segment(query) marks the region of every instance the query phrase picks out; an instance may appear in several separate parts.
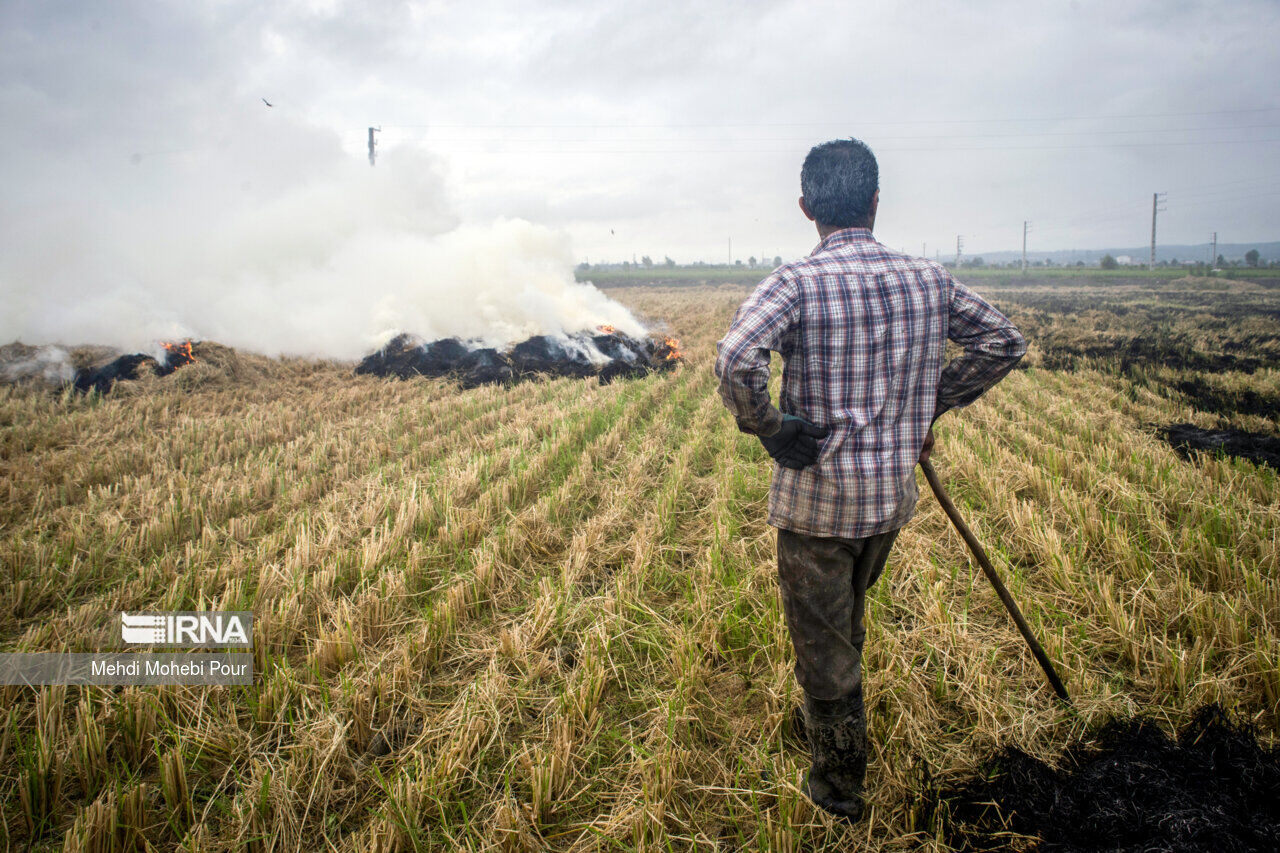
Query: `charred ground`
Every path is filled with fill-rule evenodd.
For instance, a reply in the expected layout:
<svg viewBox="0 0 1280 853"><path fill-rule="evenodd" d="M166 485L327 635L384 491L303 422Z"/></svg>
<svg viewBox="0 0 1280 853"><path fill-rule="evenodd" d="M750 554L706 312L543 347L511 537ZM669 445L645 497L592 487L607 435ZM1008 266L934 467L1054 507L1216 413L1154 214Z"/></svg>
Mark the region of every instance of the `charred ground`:
<svg viewBox="0 0 1280 853"><path fill-rule="evenodd" d="M619 378L635 378L652 372L672 369L681 361L677 340L666 336L655 339L634 338L612 329L603 329L560 336L537 335L502 350L450 338L428 342L409 334L398 335L377 351L364 358L355 369L355 374L408 379L414 377L447 378L457 381L464 389L486 384L509 384L533 377L598 377L603 384Z"/></svg>
<svg viewBox="0 0 1280 853"><path fill-rule="evenodd" d="M1023 366L1072 372L1095 371L1125 377L1133 386L1185 405L1189 413L1204 413L1198 421L1150 424L1153 434L1167 439L1189 459L1196 450L1224 453L1275 467L1275 442L1280 435L1280 281L1187 277L1084 280L1006 276L974 279L1026 334L1033 347Z"/></svg>
<svg viewBox="0 0 1280 853"><path fill-rule="evenodd" d="M1009 832L1040 839L1035 849L1065 853L1143 853L1156 850L1184 853L1213 850L1223 853L1269 853L1280 843L1280 751L1260 746L1253 728L1235 723L1215 704L1201 708L1174 739L1152 718L1113 719L1090 739L1069 746L1054 766L1011 746L985 764L973 778L941 796L949 813L949 840L959 850L1002 851L1010 848Z"/></svg>
<svg viewBox="0 0 1280 853"><path fill-rule="evenodd" d="M601 383L673 369L683 361L678 339L665 335L637 339L606 326L595 331L563 335L536 335L501 350L453 338L428 341L402 333L357 363L354 374L399 378L446 378L467 389L489 384L507 385L537 377L598 378ZM278 373L279 362L249 353L242 353L214 342L185 340L157 344L157 354L119 352L110 348L90 346L68 347L57 345L31 346L17 342L0 346L0 382L57 391L67 389L83 394L108 395L121 384L170 375L196 364L198 369L183 371L183 387L200 386L213 375L232 381L263 372Z"/></svg>

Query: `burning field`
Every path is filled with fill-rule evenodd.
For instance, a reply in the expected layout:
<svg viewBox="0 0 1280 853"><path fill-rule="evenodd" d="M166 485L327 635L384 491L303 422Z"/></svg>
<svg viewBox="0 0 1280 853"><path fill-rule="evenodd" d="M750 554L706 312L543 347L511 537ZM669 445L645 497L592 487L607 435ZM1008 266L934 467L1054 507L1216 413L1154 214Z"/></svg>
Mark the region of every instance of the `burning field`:
<svg viewBox="0 0 1280 853"><path fill-rule="evenodd" d="M154 353L123 353L106 346L65 347L57 345L31 346L16 343L0 346L0 377L7 383L37 391L71 391L81 394L93 392L102 395L141 383L135 393L160 390L147 380L173 376L179 369L195 367L182 373L180 387L193 388L212 381L245 382L274 372L280 366L276 360L237 351L213 342L186 341L158 342Z"/></svg>
<svg viewBox="0 0 1280 853"><path fill-rule="evenodd" d="M142 375L166 376L181 368L193 363L196 359L191 341L178 342L161 342L163 354L158 358L140 353L121 355L104 364L86 367L76 372L72 385L78 392L96 391L103 394L109 392L117 381L137 380Z"/></svg>
<svg viewBox="0 0 1280 853"><path fill-rule="evenodd" d="M522 341L502 351L452 338L427 342L407 334L398 335L382 348L363 359L355 369L355 373L404 379L416 376L453 378L466 389L483 384L504 384L539 376L597 377L604 383L620 378L635 378L654 371L673 369L681 360L678 340L667 335L655 340L643 340L629 336L608 325L602 325L595 332L560 336L537 335Z"/></svg>
<svg viewBox="0 0 1280 853"><path fill-rule="evenodd" d="M537 377L598 378L603 384L618 379L632 379L662 370L672 370L684 360L678 339L667 336L641 339L629 336L607 324L594 332L552 336L542 333L501 351L452 338L428 342L409 334L400 334L356 365L355 373L402 379L421 377L451 379L465 389L492 384L509 384ZM69 387L80 393L108 393L119 383L150 377L166 377L181 368L207 360L224 369L244 361L269 364L263 357L245 356L212 342L161 342L159 356L134 351L120 356L103 347L29 347L16 343L0 348L0 374L11 383L25 383L54 388Z"/></svg>
<svg viewBox="0 0 1280 853"><path fill-rule="evenodd" d="M1275 827L1251 816L1271 802L1280 714L1280 498L1274 469L1222 452L1178 454L1158 430L1176 424L1276 438L1279 379L1265 328L1245 313L1245 294L1268 311L1270 290L1246 284L1205 303L1189 286L1160 282L1159 295L1082 283L1066 305L1064 284L975 281L1032 333L1029 363L973 407L939 421L934 463L1072 691L1074 707L1062 707L928 491L871 597L866 662L872 748L867 822L851 829L812 809L798 787L807 760L786 728L797 694L764 507L770 470L758 441L737 431L714 393L714 345L746 289L641 287L610 291L638 314L668 320L684 366L672 371L664 341L594 330L572 344L534 339L492 350L448 338L393 340L364 363L268 359L198 340L121 365L108 394L51 393L34 375L72 386L78 370L108 366L123 353L20 353L25 379L0 385L0 626L6 651L86 651L110 646L115 611L254 610L255 685L248 688L0 688L0 829L12 849L153 849L524 850L1115 849L1098 838L1132 818L1158 830L1206 828L1214 815L1237 818L1221 849L1262 849ZM1139 364L1090 355L1062 365L1049 358L1088 339L1135 340L1155 311L1175 308L1161 322L1209 360ZM1215 703L1227 717L1196 716Z"/></svg>
<svg viewBox="0 0 1280 853"><path fill-rule="evenodd" d="M601 383L673 369L683 362L679 339L664 335L647 339L634 338L604 324L593 333L534 336L502 350L450 338L430 342L402 333L358 363L354 374L407 379L418 377L450 379L465 389L485 384L508 384L539 377L598 378ZM237 374L246 362L265 367L271 360L239 353L213 342L160 342L158 356L138 353L119 354L102 347L65 348L57 346L31 347L16 343L0 348L0 372L9 382L108 394L121 382L168 376L192 364L210 362L216 370Z"/></svg>

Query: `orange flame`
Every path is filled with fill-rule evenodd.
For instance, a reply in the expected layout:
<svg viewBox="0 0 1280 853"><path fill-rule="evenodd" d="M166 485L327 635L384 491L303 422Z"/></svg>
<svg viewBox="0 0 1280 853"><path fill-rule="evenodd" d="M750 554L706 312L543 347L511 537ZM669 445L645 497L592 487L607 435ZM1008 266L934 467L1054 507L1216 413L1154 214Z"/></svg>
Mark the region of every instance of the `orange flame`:
<svg viewBox="0 0 1280 853"><path fill-rule="evenodd" d="M664 336L662 346L658 349L665 350L663 358L668 361L673 361L683 358L683 354L680 349L680 340L673 337Z"/></svg>
<svg viewBox="0 0 1280 853"><path fill-rule="evenodd" d="M161 346L166 350L166 360L171 367L175 368L187 365L196 361L192 347L192 342L189 340L181 343L161 342Z"/></svg>
<svg viewBox="0 0 1280 853"><path fill-rule="evenodd" d="M613 325L603 324L598 326L598 330L606 334L613 334L616 332L616 328Z"/></svg>

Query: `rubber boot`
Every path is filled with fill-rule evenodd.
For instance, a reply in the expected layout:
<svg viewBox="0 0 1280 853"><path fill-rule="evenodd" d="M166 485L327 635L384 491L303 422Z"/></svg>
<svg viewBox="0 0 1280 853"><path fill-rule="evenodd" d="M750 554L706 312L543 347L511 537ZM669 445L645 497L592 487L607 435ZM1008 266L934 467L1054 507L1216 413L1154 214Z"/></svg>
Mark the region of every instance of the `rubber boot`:
<svg viewBox="0 0 1280 853"><path fill-rule="evenodd" d="M799 705L792 708L789 725L790 727L790 735L802 744L807 744L807 724L803 705Z"/></svg>
<svg viewBox="0 0 1280 853"><path fill-rule="evenodd" d="M852 823L860 820L864 813L862 794L867 762L866 722L861 690L846 698L838 700L822 700L806 697L806 733L810 748L812 764L805 781L806 793L814 803L828 812L846 819Z"/></svg>

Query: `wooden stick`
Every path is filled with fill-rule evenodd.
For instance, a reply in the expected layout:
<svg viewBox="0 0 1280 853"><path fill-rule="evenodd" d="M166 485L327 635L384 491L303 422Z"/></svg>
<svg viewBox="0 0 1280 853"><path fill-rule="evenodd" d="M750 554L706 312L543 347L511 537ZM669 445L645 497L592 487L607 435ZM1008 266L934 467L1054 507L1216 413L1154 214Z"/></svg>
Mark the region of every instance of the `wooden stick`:
<svg viewBox="0 0 1280 853"><path fill-rule="evenodd" d="M961 517L957 509L945 490L936 472L930 462L922 461L920 465L931 488L943 509L973 553L987 578L991 583L1044 672L1059 698L1070 705L1070 699L1066 689L1042 647L1032 633L1020 610L998 575L981 545Z"/></svg>

